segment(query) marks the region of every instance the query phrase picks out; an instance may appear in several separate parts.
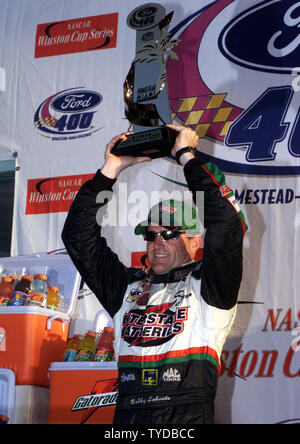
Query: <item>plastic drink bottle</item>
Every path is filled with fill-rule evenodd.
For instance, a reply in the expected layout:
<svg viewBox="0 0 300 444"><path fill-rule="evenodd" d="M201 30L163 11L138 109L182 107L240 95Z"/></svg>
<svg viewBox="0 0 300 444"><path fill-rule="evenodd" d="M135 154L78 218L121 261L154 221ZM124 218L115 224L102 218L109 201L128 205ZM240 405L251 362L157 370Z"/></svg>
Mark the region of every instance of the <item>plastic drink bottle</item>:
<svg viewBox="0 0 300 444"><path fill-rule="evenodd" d="M47 282L48 277L44 274L35 274L34 277L31 288L34 292L39 293L41 293L45 295L47 294L48 287Z"/></svg>
<svg viewBox="0 0 300 444"><path fill-rule="evenodd" d="M32 277L29 275L24 275L18 283L16 284L15 289L17 291L23 292L27 294L28 294L31 288Z"/></svg>
<svg viewBox="0 0 300 444"><path fill-rule="evenodd" d="M57 311L59 306L60 299L59 294L59 288L55 286L50 286L48 290L47 301L47 308L50 309Z"/></svg>
<svg viewBox="0 0 300 444"><path fill-rule="evenodd" d="M74 334L73 337L68 340L64 353L63 357L63 361L66 362L74 362L76 357L80 341L80 335L76 334Z"/></svg>
<svg viewBox="0 0 300 444"><path fill-rule="evenodd" d="M29 292L29 296L26 301L25 304L27 306L35 306L44 308L45 306L45 299L43 295L36 294Z"/></svg>
<svg viewBox="0 0 300 444"><path fill-rule="evenodd" d="M48 289L47 281L48 277L44 274L35 274L34 277L31 287L31 291L32 295L30 296L36 295L43 296L43 301L41 305L44 306L46 305L46 301Z"/></svg>
<svg viewBox="0 0 300 444"><path fill-rule="evenodd" d="M11 278L9 277L3 277L0 284L0 305L8 305L10 298L14 290L14 288L12 284L11 283Z"/></svg>
<svg viewBox="0 0 300 444"><path fill-rule="evenodd" d="M78 352L75 361L92 361L95 353L96 348L95 333L89 332L87 332L83 339L80 342L78 348Z"/></svg>
<svg viewBox="0 0 300 444"><path fill-rule="evenodd" d="M14 292L13 292L8 305L13 306L20 306L25 305L28 298L28 294L30 290L31 286L32 279L30 275L26 275L22 277L20 281L16 284Z"/></svg>
<svg viewBox="0 0 300 444"><path fill-rule="evenodd" d="M4 415L0 415L0 424L6 424L8 423L10 418Z"/></svg>
<svg viewBox="0 0 300 444"><path fill-rule="evenodd" d="M19 281L18 276L14 275L9 277L11 278L11 284L13 285L14 289Z"/></svg>
<svg viewBox="0 0 300 444"><path fill-rule="evenodd" d="M110 327L105 327L100 337L97 345L96 352L94 359L94 361L102 362L103 361L111 361L113 358L114 350L113 346L114 334L114 329Z"/></svg>

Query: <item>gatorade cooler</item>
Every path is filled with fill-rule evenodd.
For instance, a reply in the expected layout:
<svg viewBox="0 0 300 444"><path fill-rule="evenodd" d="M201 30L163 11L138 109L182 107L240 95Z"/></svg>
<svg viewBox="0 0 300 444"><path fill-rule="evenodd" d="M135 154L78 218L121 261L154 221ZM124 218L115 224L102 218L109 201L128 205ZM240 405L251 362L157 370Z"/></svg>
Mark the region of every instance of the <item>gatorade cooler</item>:
<svg viewBox="0 0 300 444"><path fill-rule="evenodd" d="M51 364L50 370L50 387L48 424L112 424L118 392L116 387L117 383L117 365L115 361L109 362L56 362Z"/></svg>
<svg viewBox="0 0 300 444"><path fill-rule="evenodd" d="M49 284L58 286L63 297L64 305L63 311L54 311L39 307L25 306L16 306L0 307L0 368L6 368L14 371L17 385L34 385L48 387L49 383L48 372L51 362L61 360L67 340L70 320L74 311L80 282L80 276L70 259L68 255L59 255L53 256L44 254L36 256L22 256L7 258L0 258L0 272L5 274L16 273L21 275L42 273L47 275Z"/></svg>

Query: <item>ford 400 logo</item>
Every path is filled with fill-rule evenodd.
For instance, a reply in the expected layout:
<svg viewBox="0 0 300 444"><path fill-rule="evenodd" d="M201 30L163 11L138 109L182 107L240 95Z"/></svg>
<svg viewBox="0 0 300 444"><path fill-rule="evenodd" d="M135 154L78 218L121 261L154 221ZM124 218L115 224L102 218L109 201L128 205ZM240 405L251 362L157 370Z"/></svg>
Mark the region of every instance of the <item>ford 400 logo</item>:
<svg viewBox="0 0 300 444"><path fill-rule="evenodd" d="M235 63L248 68L269 72L285 73L290 74L300 63L300 35L299 31L300 19L300 1L290 0L268 0L248 9L231 20L222 31L219 38L219 46L224 56Z"/></svg>
<svg viewBox="0 0 300 444"><path fill-rule="evenodd" d="M213 161L225 172L260 175L300 175L300 0L272 0L257 2L250 0L215 0L193 13L171 31L171 36L179 38L181 43L174 49L179 59L168 59L167 69L170 103L175 121L194 129L202 140L199 146L199 154L204 160Z"/></svg>
<svg viewBox="0 0 300 444"><path fill-rule="evenodd" d="M99 104L102 100L102 96L100 94L90 91L86 91L77 90L60 95L51 102L51 107L55 110L62 112L72 112L85 111L93 108Z"/></svg>
<svg viewBox="0 0 300 444"><path fill-rule="evenodd" d="M95 127L94 118L97 111L97 107L101 104L103 98L99 93L81 88L73 88L67 90L61 91L49 97L42 102L35 113L34 120L35 125L42 133L46 137L56 140L72 140L76 138L85 137L100 129Z"/></svg>

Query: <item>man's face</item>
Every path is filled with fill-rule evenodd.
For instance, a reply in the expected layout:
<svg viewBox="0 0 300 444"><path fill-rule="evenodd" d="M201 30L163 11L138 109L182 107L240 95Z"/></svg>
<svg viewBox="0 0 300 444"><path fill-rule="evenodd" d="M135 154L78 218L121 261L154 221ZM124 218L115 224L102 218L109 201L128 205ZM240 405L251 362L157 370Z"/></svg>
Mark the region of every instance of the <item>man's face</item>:
<svg viewBox="0 0 300 444"><path fill-rule="evenodd" d="M191 261L192 243L192 238L187 237L184 233L175 239L164 241L161 237L157 236L154 242L147 242L147 251L148 259L153 271L157 274L164 274L168 272L173 268L180 266ZM148 226L149 231L159 232L166 231L166 228L159 226Z"/></svg>

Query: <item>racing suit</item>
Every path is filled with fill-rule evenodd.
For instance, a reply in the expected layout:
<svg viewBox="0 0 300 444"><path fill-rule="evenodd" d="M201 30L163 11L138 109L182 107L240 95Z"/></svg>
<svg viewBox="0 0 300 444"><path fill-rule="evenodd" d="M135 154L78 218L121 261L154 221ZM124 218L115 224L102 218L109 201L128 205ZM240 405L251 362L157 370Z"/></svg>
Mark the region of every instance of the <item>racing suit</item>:
<svg viewBox="0 0 300 444"><path fill-rule="evenodd" d="M233 194L226 184L224 176L213 163L204 163L199 157L189 160L184 169L187 185L195 197L196 191L204 191L204 225L206 229L202 261L195 261L171 270L166 275L155 275L151 270L147 273L140 268L126 267L111 250L102 236L96 217L97 210L108 203L96 203L96 195L101 191L111 191L115 180L105 177L100 171L81 187L71 207L64 226L62 237L68 253L85 281L114 320L115 334L115 351L118 361L118 399L114 420L114 424L192 424L213 423L213 414L222 347L233 323L236 311L237 298L242 275L242 240L247 227Z"/></svg>

